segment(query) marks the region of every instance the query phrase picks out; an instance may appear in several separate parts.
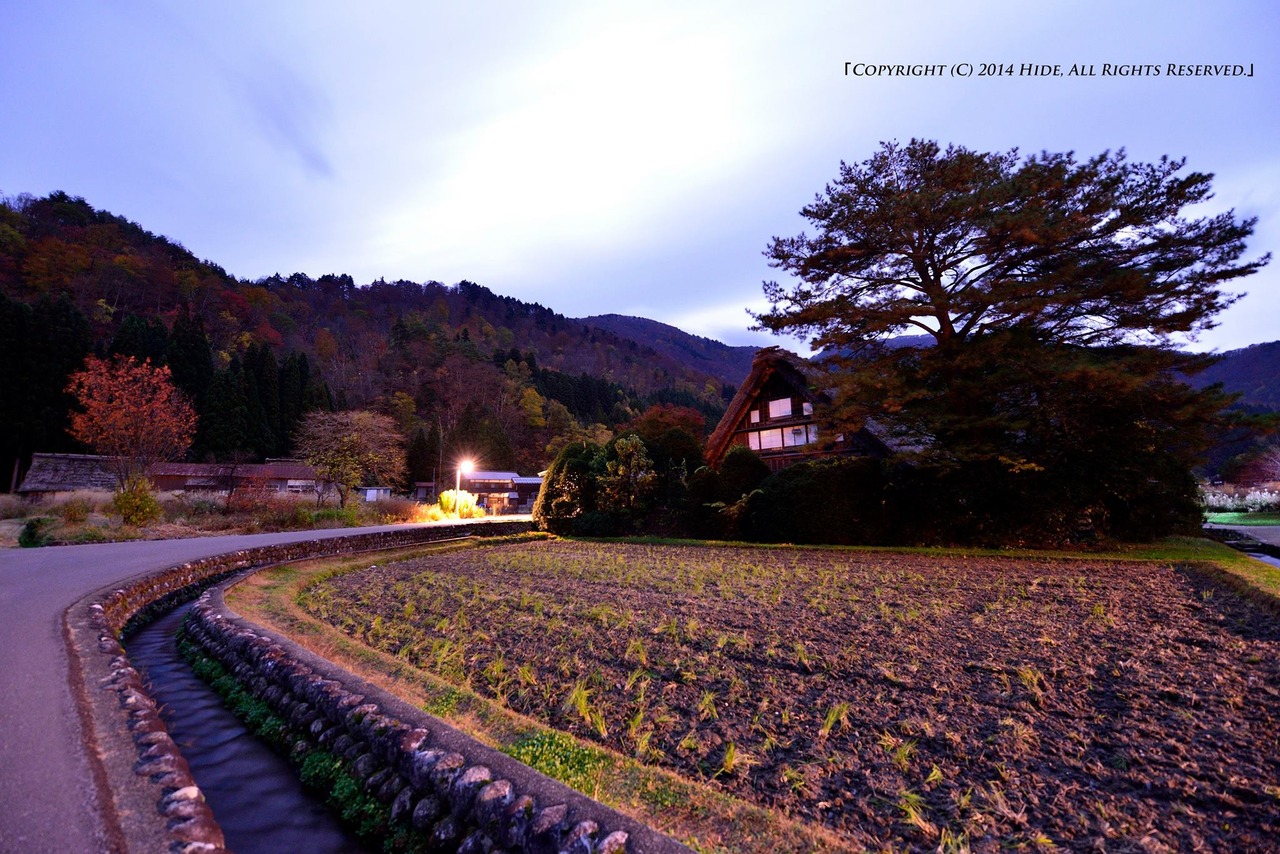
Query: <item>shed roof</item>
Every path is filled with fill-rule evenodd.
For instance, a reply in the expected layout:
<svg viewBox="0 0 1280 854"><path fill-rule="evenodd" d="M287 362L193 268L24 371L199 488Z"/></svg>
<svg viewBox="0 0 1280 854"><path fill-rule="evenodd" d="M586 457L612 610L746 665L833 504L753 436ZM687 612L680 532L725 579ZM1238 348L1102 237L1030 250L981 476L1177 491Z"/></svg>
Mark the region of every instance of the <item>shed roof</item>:
<svg viewBox="0 0 1280 854"><path fill-rule="evenodd" d="M518 472L498 471L474 471L463 475L463 479L469 481L510 481L518 477Z"/></svg>

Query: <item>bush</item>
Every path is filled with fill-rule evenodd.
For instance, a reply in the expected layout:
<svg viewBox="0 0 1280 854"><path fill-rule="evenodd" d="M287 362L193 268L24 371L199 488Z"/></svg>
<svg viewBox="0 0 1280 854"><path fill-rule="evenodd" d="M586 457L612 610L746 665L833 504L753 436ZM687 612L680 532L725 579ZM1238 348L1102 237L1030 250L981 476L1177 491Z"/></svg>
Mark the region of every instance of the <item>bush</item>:
<svg viewBox="0 0 1280 854"><path fill-rule="evenodd" d="M719 489L718 500L728 504L735 502L756 489L772 474L769 467L758 454L743 445L735 445L727 453L719 468Z"/></svg>
<svg viewBox="0 0 1280 854"><path fill-rule="evenodd" d="M439 507L445 517L460 519L483 518L486 514L484 508L478 506L476 502L476 496L464 490L446 490L439 495Z"/></svg>
<svg viewBox="0 0 1280 854"><path fill-rule="evenodd" d="M19 535L18 541L19 547L30 548L45 546L50 541L48 530L53 521L50 517L33 517L26 522Z"/></svg>
<svg viewBox="0 0 1280 854"><path fill-rule="evenodd" d="M162 509L153 491L151 482L142 476L131 476L120 490L113 495L112 506L114 511L125 525L137 527L151 523L161 516Z"/></svg>
<svg viewBox="0 0 1280 854"><path fill-rule="evenodd" d="M421 505L414 501L404 498L382 498L372 503L371 508L379 521L384 524L390 524L415 521L419 518Z"/></svg>
<svg viewBox="0 0 1280 854"><path fill-rule="evenodd" d="M427 506L420 511L420 521L431 522L437 522L445 520L447 517L438 504L432 504Z"/></svg>
<svg viewBox="0 0 1280 854"><path fill-rule="evenodd" d="M1280 510L1280 493L1264 489L1252 489L1242 494L1223 491L1205 492L1202 499L1205 507L1211 512L1266 512Z"/></svg>
<svg viewBox="0 0 1280 854"><path fill-rule="evenodd" d="M598 445L584 441L571 443L562 449L547 471L533 509L533 518L539 529L559 534L572 533L574 520L585 513L595 510L596 470L601 451Z"/></svg>
<svg viewBox="0 0 1280 854"><path fill-rule="evenodd" d="M69 525L76 525L86 523L93 506L86 500L82 498L72 498L61 505L59 511L62 521Z"/></svg>
<svg viewBox="0 0 1280 854"><path fill-rule="evenodd" d="M740 509L739 534L747 539L768 542L879 545L888 540L888 528L884 505L886 479L883 461L874 458L853 457L822 460L791 466L766 479L745 498L745 506Z"/></svg>
<svg viewBox="0 0 1280 854"><path fill-rule="evenodd" d="M354 527L359 525L358 508L353 504L345 507L327 507L316 510L314 512L308 511L302 505L298 505L297 509L307 513L312 520L312 524L333 527Z"/></svg>

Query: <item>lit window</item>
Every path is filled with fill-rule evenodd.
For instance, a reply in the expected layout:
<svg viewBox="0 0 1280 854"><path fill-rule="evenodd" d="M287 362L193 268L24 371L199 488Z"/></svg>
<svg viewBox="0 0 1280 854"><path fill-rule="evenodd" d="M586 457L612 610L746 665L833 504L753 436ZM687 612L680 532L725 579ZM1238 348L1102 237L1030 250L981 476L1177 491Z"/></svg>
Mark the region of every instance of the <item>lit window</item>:
<svg viewBox="0 0 1280 854"><path fill-rule="evenodd" d="M813 413L813 404L807 401L802 403L802 411L805 416L811 416Z"/></svg>
<svg viewBox="0 0 1280 854"><path fill-rule="evenodd" d="M800 446L813 443L817 441L817 429L816 425L808 425L804 426L798 426L784 431L785 444L788 446Z"/></svg>
<svg viewBox="0 0 1280 854"><path fill-rule="evenodd" d="M783 431L780 429L769 430L761 431L761 450L775 449L783 447Z"/></svg>
<svg viewBox="0 0 1280 854"><path fill-rule="evenodd" d="M760 422L760 410L752 410L750 413L750 423L755 424Z"/></svg>
<svg viewBox="0 0 1280 854"><path fill-rule="evenodd" d="M791 416L793 411L791 397L769 401L769 418L771 419L788 417Z"/></svg>

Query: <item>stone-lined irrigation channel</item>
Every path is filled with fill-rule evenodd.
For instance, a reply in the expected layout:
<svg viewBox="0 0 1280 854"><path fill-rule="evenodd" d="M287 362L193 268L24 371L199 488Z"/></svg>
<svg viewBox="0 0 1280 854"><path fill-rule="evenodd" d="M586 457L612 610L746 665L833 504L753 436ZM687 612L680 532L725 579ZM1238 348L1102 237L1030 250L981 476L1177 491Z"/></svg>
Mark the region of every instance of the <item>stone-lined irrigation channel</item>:
<svg viewBox="0 0 1280 854"><path fill-rule="evenodd" d="M214 721L212 699L204 695L189 709L194 674L177 679L176 651L159 652L180 620L174 609L203 589L183 624L195 670L249 715L250 725L302 765L302 777L321 787L363 826L361 834L387 835L413 847L463 852L569 852L573 854L663 854L689 851L684 846L476 741L417 708L228 610L219 585L241 574L297 560L415 547L461 536L504 536L528 531L528 521L493 521L482 524L383 529L364 534L272 544L198 559L134 577L86 596L66 611L64 629L75 697L105 832L98 849L115 852L156 851L209 854L231 850L360 850L302 797L299 784L285 779L289 769L258 752L250 765L235 749L250 738L224 718ZM272 802L246 788L251 778L279 797L289 790L289 800ZM134 662L122 646L125 641L141 660ZM287 829L295 821L306 839ZM148 666L152 684L138 670Z"/></svg>
<svg viewBox="0 0 1280 854"><path fill-rule="evenodd" d="M292 765L252 734L224 704L221 697L193 672L178 650L176 634L190 607L185 605L158 618L125 641L129 657L144 678L152 697L161 705L161 715L223 831L227 847L239 854L273 854L284 851L305 851L311 854L335 854L364 851L356 839L349 835L325 805L305 791Z"/></svg>

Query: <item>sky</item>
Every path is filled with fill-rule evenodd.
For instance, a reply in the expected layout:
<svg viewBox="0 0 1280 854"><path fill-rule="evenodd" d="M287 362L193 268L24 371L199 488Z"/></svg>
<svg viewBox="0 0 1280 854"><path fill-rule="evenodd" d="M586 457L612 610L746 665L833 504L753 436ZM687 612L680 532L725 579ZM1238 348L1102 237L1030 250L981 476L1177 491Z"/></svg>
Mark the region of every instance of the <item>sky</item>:
<svg viewBox="0 0 1280 854"><path fill-rule="evenodd" d="M982 151L1073 151L1082 158L1123 147L1135 162L1185 156L1188 170L1214 173L1215 199L1192 212L1258 218L1248 258L1280 250L1280 15L1274 0L1139 0L911 2L537 2L325 2L321 0L117 0L113 3L0 1L0 194L67 192L178 242L239 278L349 272L355 280L470 281L575 318L612 312L647 317L732 344L798 343L751 331L748 309L764 310L761 281L780 278L762 255L773 236L793 236L807 227L799 211L838 174L840 162L863 162L886 140L932 139ZM1238 287L1247 293L1189 347L1219 351L1280 339L1279 260ZM857 63L943 66L941 77L858 76L845 71ZM1174 77L1167 65L1242 65L1252 76ZM1103 65L1155 65L1161 76L1103 76ZM1062 77L1023 73L1023 66L1060 66ZM981 76L983 63L1013 68L1013 75ZM1068 75L1071 65L1093 66L1094 76Z"/></svg>

